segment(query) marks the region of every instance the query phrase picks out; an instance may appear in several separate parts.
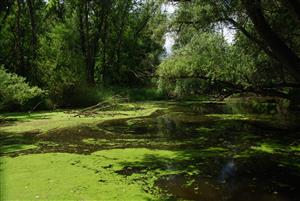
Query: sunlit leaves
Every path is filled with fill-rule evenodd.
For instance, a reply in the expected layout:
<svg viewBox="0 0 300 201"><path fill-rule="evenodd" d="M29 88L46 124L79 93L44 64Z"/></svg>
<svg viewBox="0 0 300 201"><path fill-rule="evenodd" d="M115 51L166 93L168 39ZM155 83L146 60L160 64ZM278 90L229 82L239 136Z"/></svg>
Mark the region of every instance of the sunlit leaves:
<svg viewBox="0 0 300 201"><path fill-rule="evenodd" d="M207 87L217 81L225 81L233 84L241 84L245 85L249 84L247 78L251 76L251 74L254 70L254 66L250 58L246 55L237 47L233 45L229 45L224 39L223 37L217 34L209 33L203 33L201 34L197 34L192 38L191 42L184 47L180 49L172 56L164 61L159 67L157 73L160 78L160 85L163 81L170 80L177 80L177 85L180 83L180 85L187 82L182 79L198 78L207 81ZM179 94L178 86L176 86L175 94ZM192 88L191 87L190 91L197 90ZM199 88L199 85L195 86Z"/></svg>
<svg viewBox="0 0 300 201"><path fill-rule="evenodd" d="M22 105L32 98L43 95L45 92L39 88L37 87L33 87L26 83L26 82L25 78L18 76L18 75L6 72L6 70L1 67L0 68L0 109L6 106L7 105L18 104Z"/></svg>

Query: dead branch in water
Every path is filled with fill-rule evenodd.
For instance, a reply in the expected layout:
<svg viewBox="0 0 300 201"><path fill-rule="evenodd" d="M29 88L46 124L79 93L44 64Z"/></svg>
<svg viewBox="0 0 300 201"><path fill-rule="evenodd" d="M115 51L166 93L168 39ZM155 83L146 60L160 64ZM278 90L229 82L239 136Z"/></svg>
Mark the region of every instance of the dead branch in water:
<svg viewBox="0 0 300 201"><path fill-rule="evenodd" d="M75 112L75 117L79 116L79 117L83 115L84 116L92 116L98 114L98 112L116 108L121 102L128 101L128 98L123 98L117 95L115 97L114 95L111 99L100 102L95 105L91 106L85 108Z"/></svg>

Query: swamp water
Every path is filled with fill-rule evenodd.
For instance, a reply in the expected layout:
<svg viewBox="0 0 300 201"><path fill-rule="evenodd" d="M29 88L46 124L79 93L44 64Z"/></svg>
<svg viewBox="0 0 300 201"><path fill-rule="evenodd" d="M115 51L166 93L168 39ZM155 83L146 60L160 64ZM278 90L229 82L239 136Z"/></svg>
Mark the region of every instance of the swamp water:
<svg viewBox="0 0 300 201"><path fill-rule="evenodd" d="M12 159L34 155L39 156L45 154L44 158L55 162L55 157L46 155L63 153L76 154L77 158L73 158L69 155L64 155L69 165L90 171L97 175L97 183L90 185L103 185L108 182L120 182L107 191L113 196L101 199L124 200L184 200L219 201L300 201L300 187L300 117L299 108L294 108L290 112L277 101L219 103L192 102L182 103L158 103L162 109L147 117L109 120L92 126L81 126L73 128L52 130L43 135L36 132L30 132L19 135L3 135L1 140L4 146L20 146L21 143L35 148L2 153L3 157ZM143 192L132 198L115 193L126 185L137 186ZM87 189L71 190L74 195L65 199L88 200L97 198L74 193L86 190ZM115 175L113 180L107 178L108 174ZM43 200L52 198L45 196ZM82 157L92 157L89 160ZM145 194L150 196L138 197Z"/></svg>

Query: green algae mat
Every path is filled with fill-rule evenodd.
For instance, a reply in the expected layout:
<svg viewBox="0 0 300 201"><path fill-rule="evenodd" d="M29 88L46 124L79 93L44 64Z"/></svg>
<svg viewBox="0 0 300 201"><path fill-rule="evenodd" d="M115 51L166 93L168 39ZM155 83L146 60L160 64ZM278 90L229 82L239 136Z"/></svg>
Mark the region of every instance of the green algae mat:
<svg viewBox="0 0 300 201"><path fill-rule="evenodd" d="M143 182L151 182L151 177L146 181L143 177L135 176L122 176L116 172L123 169L126 163L141 162L145 156L150 155L169 157L173 157L173 153L166 151L155 151L144 149L128 149L120 150L117 149L113 150L96 152L88 156L84 155L58 153L36 154L20 156L13 158L6 157L1 160L1 167L4 172L2 173L1 192L3 200L153 200L155 196L144 191L153 184L146 184Z"/></svg>
<svg viewBox="0 0 300 201"><path fill-rule="evenodd" d="M3 114L4 120L0 125L1 150L0 170L1 200L145 200L194 200L217 201L298 201L300 197L299 189L300 183L300 142L298 138L300 133L299 112L294 110L283 110L277 102L233 103L187 102L183 103L169 102L127 103L119 110L104 111L94 116L76 116L70 111L42 112L27 114Z"/></svg>

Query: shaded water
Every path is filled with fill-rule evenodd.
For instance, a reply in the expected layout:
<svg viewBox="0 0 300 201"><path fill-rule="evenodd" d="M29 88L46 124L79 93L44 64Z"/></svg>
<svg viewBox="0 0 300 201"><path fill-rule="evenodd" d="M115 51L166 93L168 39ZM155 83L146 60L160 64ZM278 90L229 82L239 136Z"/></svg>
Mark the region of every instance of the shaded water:
<svg viewBox="0 0 300 201"><path fill-rule="evenodd" d="M126 176L167 170L174 172L158 177L155 181L155 187L159 189L163 200L179 200L228 201L300 201L299 185L300 171L300 158L299 145L300 125L299 108L288 110L285 103L274 101L250 102L220 103L160 103L165 109L156 113L149 117L107 121L93 127L81 127L52 131L43 136L36 133L28 133L18 138L7 136L5 141L36 143L40 145L38 149L28 150L20 153L66 152L88 154L98 150L117 148L137 148L144 147L154 149L171 150L180 151L180 156L176 158L162 158L151 155L142 162L125 164L125 168L116 173Z"/></svg>

